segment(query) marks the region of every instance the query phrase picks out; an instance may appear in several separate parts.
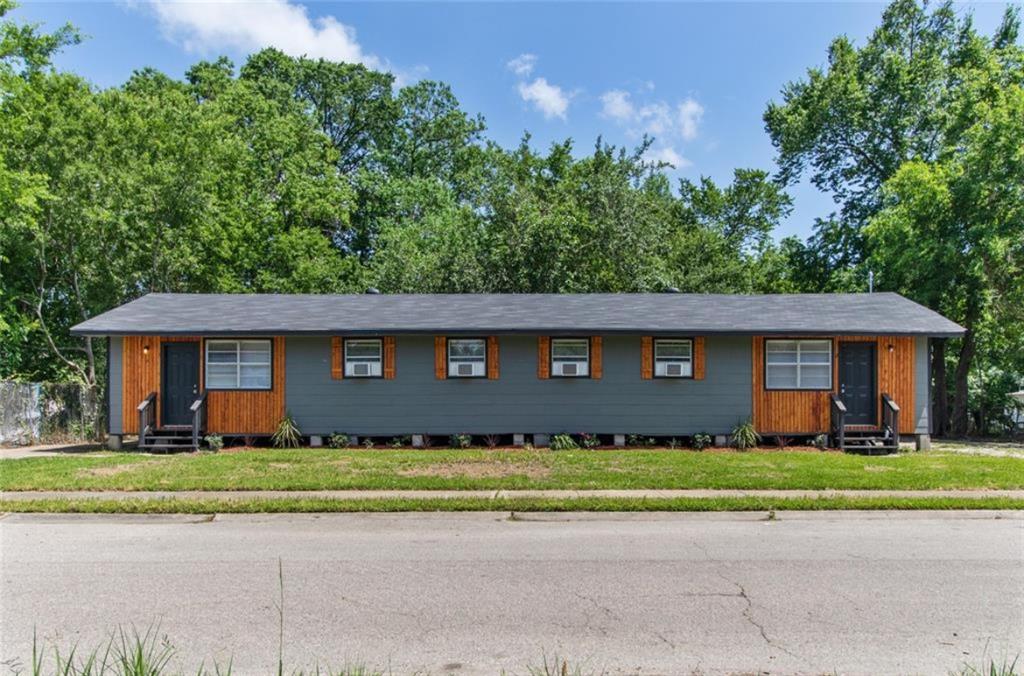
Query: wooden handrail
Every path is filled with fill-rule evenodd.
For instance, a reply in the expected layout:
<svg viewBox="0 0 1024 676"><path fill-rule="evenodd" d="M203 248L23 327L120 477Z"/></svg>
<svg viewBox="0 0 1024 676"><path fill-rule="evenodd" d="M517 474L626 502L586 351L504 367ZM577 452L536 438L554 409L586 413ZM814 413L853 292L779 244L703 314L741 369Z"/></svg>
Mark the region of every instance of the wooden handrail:
<svg viewBox="0 0 1024 676"><path fill-rule="evenodd" d="M147 395L147 397L138 405L137 410L141 412L142 411L155 401L157 394L156 392L152 392Z"/></svg>
<svg viewBox="0 0 1024 676"><path fill-rule="evenodd" d="M837 446L841 449L845 446L845 417L847 412L847 408L840 398L835 394L830 394L830 416L833 434L837 442Z"/></svg>
<svg viewBox="0 0 1024 676"><path fill-rule="evenodd" d="M147 396L137 407L139 422L138 430L139 440L138 444L140 448L144 446L146 438L148 434L155 422L155 403L157 396L157 392L151 392Z"/></svg>
<svg viewBox="0 0 1024 676"><path fill-rule="evenodd" d="M205 427L206 398L208 394L204 390L189 408L192 414L192 442L193 450L199 450L200 437Z"/></svg>
<svg viewBox="0 0 1024 676"><path fill-rule="evenodd" d="M883 426L891 437L894 446L899 447L899 425L900 407L888 393L881 393L882 411L882 420Z"/></svg>

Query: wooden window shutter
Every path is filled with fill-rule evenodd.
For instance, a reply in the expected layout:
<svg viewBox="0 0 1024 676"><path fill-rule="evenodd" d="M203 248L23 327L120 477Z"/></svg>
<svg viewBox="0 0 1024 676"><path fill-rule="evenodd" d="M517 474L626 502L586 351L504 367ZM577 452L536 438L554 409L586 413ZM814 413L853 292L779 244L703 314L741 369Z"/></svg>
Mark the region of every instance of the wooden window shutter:
<svg viewBox="0 0 1024 676"><path fill-rule="evenodd" d="M447 371L447 361L446 357L447 341L445 337L441 336L435 336L435 377L438 379L446 379Z"/></svg>
<svg viewBox="0 0 1024 676"><path fill-rule="evenodd" d="M538 362L537 366L539 379L548 379L550 376L550 337L546 336L538 336Z"/></svg>
<svg viewBox="0 0 1024 676"><path fill-rule="evenodd" d="M694 363L693 372L695 380L703 380L705 377L705 340L703 336L694 337L693 346L693 357Z"/></svg>
<svg viewBox="0 0 1024 676"><path fill-rule="evenodd" d="M592 336L590 340L591 361L590 368L591 379L601 379L603 375L602 342L602 337L598 336Z"/></svg>
<svg viewBox="0 0 1024 676"><path fill-rule="evenodd" d="M396 374L395 359L395 338L392 336L386 336L382 339L383 349L383 378L387 380L394 379Z"/></svg>
<svg viewBox="0 0 1024 676"><path fill-rule="evenodd" d="M495 380L499 379L499 344L497 336L489 336L487 339L487 378L491 380Z"/></svg>
<svg viewBox="0 0 1024 676"><path fill-rule="evenodd" d="M642 379L653 379L653 336L642 336L641 341L641 375Z"/></svg>
<svg viewBox="0 0 1024 676"><path fill-rule="evenodd" d="M341 337L336 336L331 338L331 375L332 379L342 379L344 374L343 355L343 342Z"/></svg>

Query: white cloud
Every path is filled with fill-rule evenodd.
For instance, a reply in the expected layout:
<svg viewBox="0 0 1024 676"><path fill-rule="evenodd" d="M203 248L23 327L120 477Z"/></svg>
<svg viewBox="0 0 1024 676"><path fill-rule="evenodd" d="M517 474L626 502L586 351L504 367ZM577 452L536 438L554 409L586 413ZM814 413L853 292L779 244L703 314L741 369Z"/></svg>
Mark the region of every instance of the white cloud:
<svg viewBox="0 0 1024 676"><path fill-rule="evenodd" d="M506 67L515 74L520 77L526 77L532 73L536 64L537 56L529 53L524 53L506 63Z"/></svg>
<svg viewBox="0 0 1024 676"><path fill-rule="evenodd" d="M678 169L691 166L691 162L678 152L674 144L692 141L697 138L704 113L703 105L690 96L673 105L664 99L645 102L635 102L632 94L626 90L614 89L605 92L601 97L602 106L601 115L624 128L629 135L637 138L643 135L654 136L658 145L649 149L645 155L645 160L666 162ZM646 81L641 88L648 92L653 91L654 84Z"/></svg>
<svg viewBox="0 0 1024 676"><path fill-rule="evenodd" d="M608 118L619 121L629 121L635 116L636 112L632 103L628 92L621 90L611 90L601 95L602 107L602 114Z"/></svg>
<svg viewBox="0 0 1024 676"><path fill-rule="evenodd" d="M673 132L670 108L667 103L659 101L642 107L638 110L635 120L641 124L643 133L658 136L669 135Z"/></svg>
<svg viewBox="0 0 1024 676"><path fill-rule="evenodd" d="M665 162L672 165L676 169L680 169L692 166L691 162L681 155L672 146L665 146L657 148L650 148L644 154L643 159L650 162Z"/></svg>
<svg viewBox="0 0 1024 676"><path fill-rule="evenodd" d="M571 94L566 93L561 87L551 84L544 77L539 77L531 82L520 82L518 86L519 93L523 100L533 104L547 118L557 117L565 120L571 97Z"/></svg>
<svg viewBox="0 0 1024 676"><path fill-rule="evenodd" d="M703 116L704 108L695 99L688 98L678 105L677 110L680 133L683 139L688 141L696 138L698 131L698 126Z"/></svg>
<svg viewBox="0 0 1024 676"><path fill-rule="evenodd" d="M264 0L260 2L246 2L237 0L198 1L182 0L155 0L146 4L156 15L162 28L170 38L181 42L188 51L213 52L229 49L248 51L274 46L286 54L363 64L372 68L381 68L383 64L379 58L364 51L357 39L355 30L332 16L310 17L305 6L285 0Z"/></svg>

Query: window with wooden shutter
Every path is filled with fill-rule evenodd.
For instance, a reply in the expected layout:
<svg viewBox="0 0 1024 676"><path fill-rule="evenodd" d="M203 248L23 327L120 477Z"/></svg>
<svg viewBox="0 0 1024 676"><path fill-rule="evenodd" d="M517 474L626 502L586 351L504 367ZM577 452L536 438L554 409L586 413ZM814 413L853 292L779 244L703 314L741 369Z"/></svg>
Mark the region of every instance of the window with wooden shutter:
<svg viewBox="0 0 1024 676"><path fill-rule="evenodd" d="M489 336L487 339L487 378L493 380L499 379L499 344L497 336Z"/></svg>
<svg viewBox="0 0 1024 676"><path fill-rule="evenodd" d="M590 378L594 379L601 379L603 374L602 343L602 337L598 336L594 336L590 338L591 348Z"/></svg>
<svg viewBox="0 0 1024 676"><path fill-rule="evenodd" d="M653 336L641 336L641 377L644 379L653 379Z"/></svg>
<svg viewBox="0 0 1024 676"><path fill-rule="evenodd" d="M341 338L336 336L331 338L331 375L332 379L343 379L343 342Z"/></svg>
<svg viewBox="0 0 1024 676"><path fill-rule="evenodd" d="M548 379L550 376L550 337L546 336L538 336L538 362L537 366L539 379Z"/></svg>
<svg viewBox="0 0 1024 676"><path fill-rule="evenodd" d="M392 336L385 336L383 339L383 379L394 379L396 374L395 359L395 338Z"/></svg>
<svg viewBox="0 0 1024 676"><path fill-rule="evenodd" d="M445 336L435 336L435 375L436 379L446 379L447 375L447 341Z"/></svg>
<svg viewBox="0 0 1024 676"><path fill-rule="evenodd" d="M705 377L705 340L703 336L694 337L693 344L694 358L694 367L693 376L695 380L703 380Z"/></svg>

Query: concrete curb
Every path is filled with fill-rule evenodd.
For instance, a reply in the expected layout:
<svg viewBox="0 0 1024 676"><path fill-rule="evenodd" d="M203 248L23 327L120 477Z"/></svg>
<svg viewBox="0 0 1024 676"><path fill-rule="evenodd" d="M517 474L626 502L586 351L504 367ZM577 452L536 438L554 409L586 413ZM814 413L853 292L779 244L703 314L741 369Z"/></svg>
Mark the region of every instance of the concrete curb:
<svg viewBox="0 0 1024 676"><path fill-rule="evenodd" d="M62 499L130 500L135 499L249 500L254 499L382 500L387 499L455 499L466 498L490 500L527 498L570 499L593 498L638 499L668 499L679 498L702 499L727 498L872 498L999 498L1024 499L1024 490L753 490L731 489L651 489L645 490L357 490L272 491L268 490L244 491L16 491L0 492L0 500L18 501Z"/></svg>

